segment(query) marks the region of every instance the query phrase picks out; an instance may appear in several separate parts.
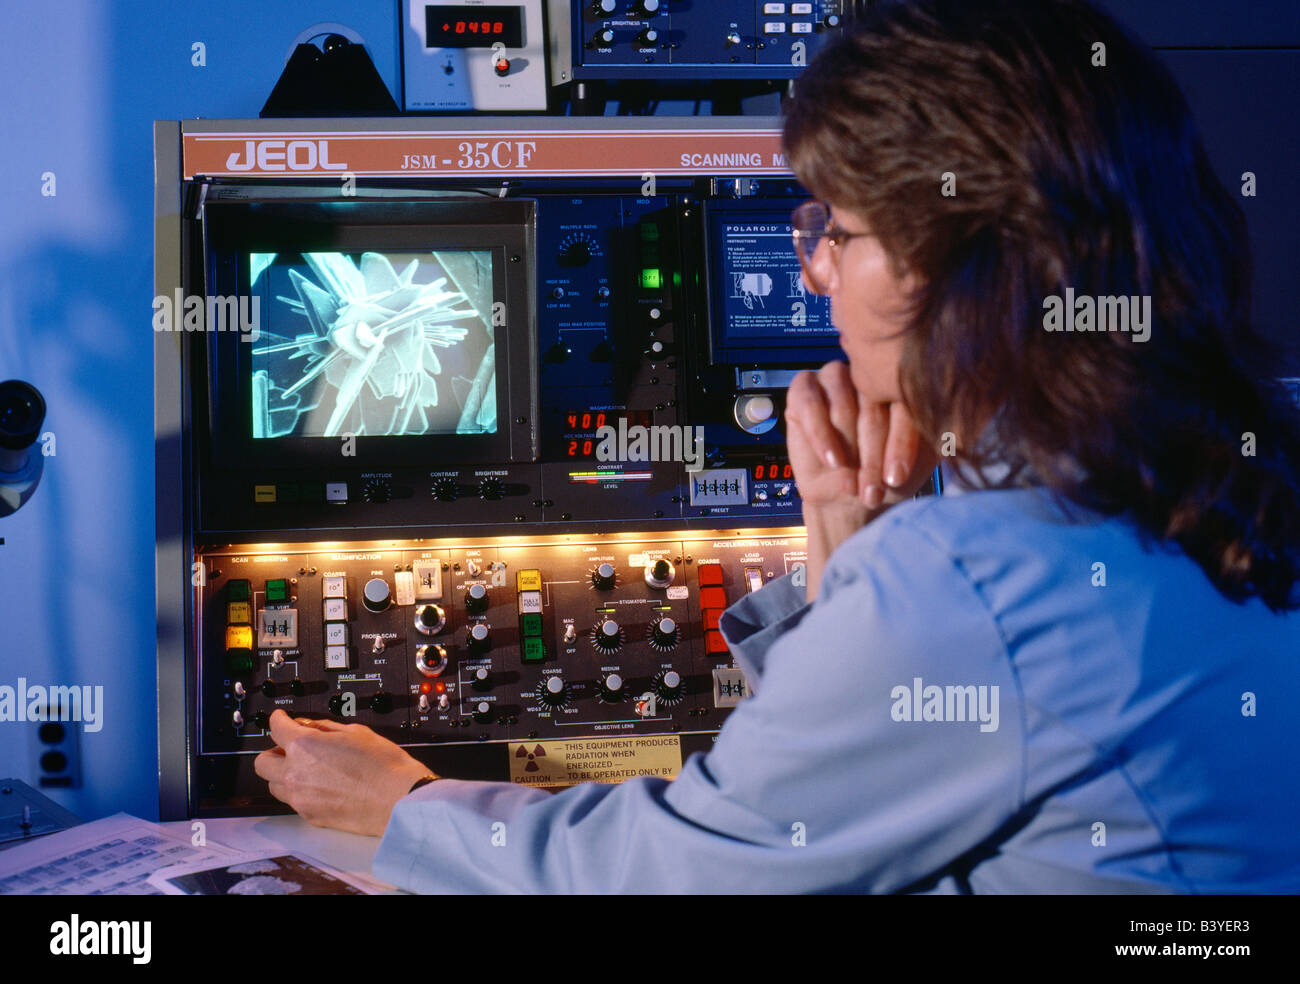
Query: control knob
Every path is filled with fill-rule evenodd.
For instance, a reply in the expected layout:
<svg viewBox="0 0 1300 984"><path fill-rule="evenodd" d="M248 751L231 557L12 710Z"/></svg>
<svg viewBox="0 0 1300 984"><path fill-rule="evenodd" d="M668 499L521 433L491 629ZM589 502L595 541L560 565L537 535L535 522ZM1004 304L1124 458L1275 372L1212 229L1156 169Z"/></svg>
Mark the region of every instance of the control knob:
<svg viewBox="0 0 1300 984"><path fill-rule="evenodd" d="M609 653L616 651L620 648L622 639L622 632L618 623L612 619L605 619L596 626L593 632L593 644L601 651Z"/></svg>
<svg viewBox="0 0 1300 984"><path fill-rule="evenodd" d="M475 614L484 612L488 607L488 594L486 586L480 583L476 583L469 586L465 594L465 603L468 611Z"/></svg>
<svg viewBox="0 0 1300 984"><path fill-rule="evenodd" d="M597 589L604 590L612 589L615 585L615 570L612 564L607 562L603 562L592 572L591 577L592 582Z"/></svg>
<svg viewBox="0 0 1300 984"><path fill-rule="evenodd" d="M622 700L625 695L624 681L618 673L610 673L598 682L596 689L598 698L602 701L608 703L616 703Z"/></svg>
<svg viewBox="0 0 1300 984"><path fill-rule="evenodd" d="M416 646L416 669L426 677L435 677L441 675L448 665L447 651L443 646L434 644Z"/></svg>
<svg viewBox="0 0 1300 984"><path fill-rule="evenodd" d="M676 646L678 630L674 619L669 616L665 616L653 625L651 633L652 644L661 649L671 649Z"/></svg>
<svg viewBox="0 0 1300 984"><path fill-rule="evenodd" d="M384 611L390 606L390 589L386 580L382 578L373 578L366 582L363 593L363 604L370 612L379 613Z"/></svg>
<svg viewBox="0 0 1300 984"><path fill-rule="evenodd" d="M448 502L454 501L458 497L459 491L458 484L453 480L449 478L440 478L433 483L432 490L433 497L439 501Z"/></svg>
<svg viewBox="0 0 1300 984"><path fill-rule="evenodd" d="M475 672L471 681L474 689L481 691L486 691L491 689L493 684L491 673L486 667L480 667Z"/></svg>
<svg viewBox="0 0 1300 984"><path fill-rule="evenodd" d="M659 589L666 588L672 584L675 576L675 570L672 563L665 559L660 558L645 566L645 580L648 586Z"/></svg>
<svg viewBox="0 0 1300 984"><path fill-rule="evenodd" d="M414 620L414 628L423 635L431 636L436 634L442 630L446 623L446 615L441 606L434 604L426 604L416 608Z"/></svg>
<svg viewBox="0 0 1300 984"><path fill-rule="evenodd" d="M684 683L677 671L669 670L658 675L655 681L655 692L661 703L673 704L679 702L684 695Z"/></svg>
<svg viewBox="0 0 1300 984"><path fill-rule="evenodd" d="M541 702L552 708L562 707L567 701L568 695L567 688L561 677L557 675L553 675L546 678L538 687L537 695Z"/></svg>
<svg viewBox="0 0 1300 984"><path fill-rule="evenodd" d="M376 692L370 699L370 707L373 712L380 714L385 714L390 713L393 709L393 699L391 694L381 690Z"/></svg>
<svg viewBox="0 0 1300 984"><path fill-rule="evenodd" d="M471 626L467 634L467 640L469 651L479 654L486 652L491 648L490 628L486 623L478 622Z"/></svg>
<svg viewBox="0 0 1300 984"><path fill-rule="evenodd" d="M486 701L479 701L475 706L472 714L473 718L476 722L481 724L490 723L493 717L492 710L492 705Z"/></svg>

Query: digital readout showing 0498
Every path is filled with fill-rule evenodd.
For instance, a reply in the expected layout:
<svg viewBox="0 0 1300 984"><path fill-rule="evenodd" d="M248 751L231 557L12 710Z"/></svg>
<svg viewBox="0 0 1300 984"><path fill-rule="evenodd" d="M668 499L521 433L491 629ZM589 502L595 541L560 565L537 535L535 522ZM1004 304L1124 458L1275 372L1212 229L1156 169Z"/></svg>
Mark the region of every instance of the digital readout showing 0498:
<svg viewBox="0 0 1300 984"><path fill-rule="evenodd" d="M583 410L579 411L566 411L563 416L565 424L564 456L570 459L594 459L600 443L597 432L600 428L608 426L617 430L620 419L627 421L625 427L641 426L648 427L652 425L652 412L648 410L620 410L606 411Z"/></svg>

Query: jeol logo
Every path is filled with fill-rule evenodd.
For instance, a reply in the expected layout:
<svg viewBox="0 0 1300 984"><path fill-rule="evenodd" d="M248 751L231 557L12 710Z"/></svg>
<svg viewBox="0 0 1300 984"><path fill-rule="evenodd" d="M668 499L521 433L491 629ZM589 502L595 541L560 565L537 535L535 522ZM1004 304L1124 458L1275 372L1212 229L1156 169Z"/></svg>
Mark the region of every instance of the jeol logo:
<svg viewBox="0 0 1300 984"><path fill-rule="evenodd" d="M628 426L626 418L618 418L618 429L608 425L598 428L596 434L599 444L596 450L597 459L601 461L637 462L650 461L654 462L671 461L685 462L687 472L701 471L704 459L704 433L702 427L659 425L648 426L638 425Z"/></svg>
<svg viewBox="0 0 1300 984"><path fill-rule="evenodd" d="M84 723L86 732L93 733L102 730L103 686L54 686L28 685L26 678L19 676L16 688L6 685L0 686L0 723L39 721L75 721Z"/></svg>
<svg viewBox="0 0 1300 984"><path fill-rule="evenodd" d="M51 924L50 953L54 955L81 956L90 955L130 955L134 964L148 964L151 959L151 921L80 921L78 913L73 913L68 921L57 921Z"/></svg>
<svg viewBox="0 0 1300 984"><path fill-rule="evenodd" d="M181 288L176 288L173 298L161 294L154 298L152 324L155 332L186 331L246 332L243 342L252 343L260 339L260 296L249 297L184 295Z"/></svg>
<svg viewBox="0 0 1300 984"><path fill-rule="evenodd" d="M334 163L329 160L328 139L312 140L246 140L242 158L238 151L231 153L227 160L227 169L236 172L243 172L255 170L276 172L291 171L344 171L348 169L347 163Z"/></svg>
<svg viewBox="0 0 1300 984"><path fill-rule="evenodd" d="M898 722L980 722L980 732L996 732L999 725L999 689L998 685L964 686L951 686L923 685L922 677L913 678L911 689L902 684L891 689L891 697L894 701L891 711L891 718Z"/></svg>

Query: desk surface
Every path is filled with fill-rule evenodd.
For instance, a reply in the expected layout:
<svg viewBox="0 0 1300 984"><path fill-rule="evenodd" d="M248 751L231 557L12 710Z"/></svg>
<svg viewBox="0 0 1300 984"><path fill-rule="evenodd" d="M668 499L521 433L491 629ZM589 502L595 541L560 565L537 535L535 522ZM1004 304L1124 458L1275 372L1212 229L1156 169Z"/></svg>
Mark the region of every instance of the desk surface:
<svg viewBox="0 0 1300 984"><path fill-rule="evenodd" d="M198 821L179 821L162 824L165 828L189 835L194 822L203 822L208 840L239 851L260 852L276 849L284 849L308 855L389 894L397 894L399 890L375 878L371 873L371 865L381 839L313 826L295 815L263 817L209 818Z"/></svg>

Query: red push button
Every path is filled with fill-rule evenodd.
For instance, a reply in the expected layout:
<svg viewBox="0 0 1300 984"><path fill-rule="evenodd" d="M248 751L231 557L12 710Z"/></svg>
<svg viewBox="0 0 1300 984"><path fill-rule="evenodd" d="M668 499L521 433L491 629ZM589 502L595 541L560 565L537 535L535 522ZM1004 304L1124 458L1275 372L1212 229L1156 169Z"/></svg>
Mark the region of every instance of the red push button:
<svg viewBox="0 0 1300 984"><path fill-rule="evenodd" d="M701 589L700 596L700 604L702 609L710 608L719 609L725 609L727 605L725 593L723 589L719 587L708 587Z"/></svg>
<svg viewBox="0 0 1300 984"><path fill-rule="evenodd" d="M698 582L701 587L716 586L721 586L723 583L722 570L720 563L703 563L698 566L697 570Z"/></svg>
<svg viewBox="0 0 1300 984"><path fill-rule="evenodd" d="M704 628L707 630L717 630L719 627L719 620L723 610L717 609L706 609L701 613L703 614Z"/></svg>
<svg viewBox="0 0 1300 984"><path fill-rule="evenodd" d="M729 648L720 631L714 630L705 631L705 641L706 655L711 656L729 654Z"/></svg>

